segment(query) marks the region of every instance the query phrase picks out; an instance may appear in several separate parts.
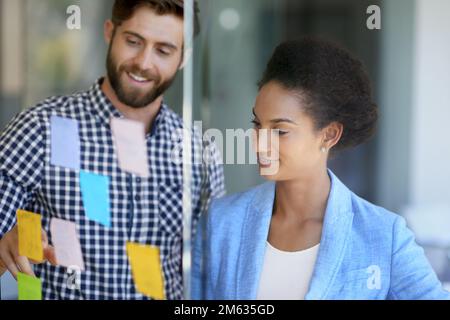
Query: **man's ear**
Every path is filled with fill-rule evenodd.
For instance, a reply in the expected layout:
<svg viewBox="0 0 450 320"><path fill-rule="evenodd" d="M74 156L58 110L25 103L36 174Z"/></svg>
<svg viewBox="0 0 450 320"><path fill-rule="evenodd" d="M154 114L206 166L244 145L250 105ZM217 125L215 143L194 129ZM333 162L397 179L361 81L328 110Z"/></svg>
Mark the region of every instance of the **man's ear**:
<svg viewBox="0 0 450 320"><path fill-rule="evenodd" d="M338 122L333 122L326 126L323 130L323 145L328 151L332 148L338 143L341 138L343 133L343 129L344 129L342 124Z"/></svg>
<svg viewBox="0 0 450 320"><path fill-rule="evenodd" d="M113 22L109 19L105 21L104 26L104 37L105 41L108 45L111 43L114 31L114 26Z"/></svg>
<svg viewBox="0 0 450 320"><path fill-rule="evenodd" d="M180 65L179 70L182 70L186 65L192 57L193 52L192 48L188 48L184 50L182 61Z"/></svg>

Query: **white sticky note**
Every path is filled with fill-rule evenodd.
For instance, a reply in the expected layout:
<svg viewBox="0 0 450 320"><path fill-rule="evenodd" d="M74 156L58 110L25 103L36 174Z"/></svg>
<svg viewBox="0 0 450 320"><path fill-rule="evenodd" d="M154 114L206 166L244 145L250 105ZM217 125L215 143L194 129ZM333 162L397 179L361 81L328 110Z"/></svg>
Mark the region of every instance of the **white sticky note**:
<svg viewBox="0 0 450 320"><path fill-rule="evenodd" d="M51 116L51 164L76 170L80 170L80 144L78 123L76 120L55 116Z"/></svg>
<svg viewBox="0 0 450 320"><path fill-rule="evenodd" d="M111 128L112 130L120 168L124 171L138 175L145 178L149 177L148 159L147 152L147 147L145 137L145 127L143 123L131 120L119 118L111 118Z"/></svg>
<svg viewBox="0 0 450 320"><path fill-rule="evenodd" d="M50 226L52 241L55 248L55 252L57 263L62 266L67 267L72 267L77 266L80 270L84 270L85 268L80 244L76 228L76 224L72 222L54 218L51 221L51 226Z"/></svg>

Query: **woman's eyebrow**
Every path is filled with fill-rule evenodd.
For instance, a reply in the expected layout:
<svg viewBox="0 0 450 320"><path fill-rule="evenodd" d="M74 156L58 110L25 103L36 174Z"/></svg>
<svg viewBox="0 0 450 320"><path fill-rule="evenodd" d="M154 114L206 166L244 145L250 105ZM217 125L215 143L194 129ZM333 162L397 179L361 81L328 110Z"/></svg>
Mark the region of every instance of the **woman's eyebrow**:
<svg viewBox="0 0 450 320"><path fill-rule="evenodd" d="M290 124L299 125L296 122L290 119L286 118L278 118L270 120L271 123L273 123L277 124L283 122L292 123Z"/></svg>
<svg viewBox="0 0 450 320"><path fill-rule="evenodd" d="M270 122L276 124L284 122L290 123L295 125L299 125L296 122L290 119L286 118L278 118L270 120ZM254 109L252 109L252 112L255 118L258 119L258 118L256 114Z"/></svg>

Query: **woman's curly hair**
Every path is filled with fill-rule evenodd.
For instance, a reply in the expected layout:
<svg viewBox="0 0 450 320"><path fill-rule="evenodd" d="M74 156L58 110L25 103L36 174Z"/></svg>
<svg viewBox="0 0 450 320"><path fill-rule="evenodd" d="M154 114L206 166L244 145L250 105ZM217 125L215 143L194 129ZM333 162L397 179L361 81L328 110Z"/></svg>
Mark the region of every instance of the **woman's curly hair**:
<svg viewBox="0 0 450 320"><path fill-rule="evenodd" d="M299 40L284 42L276 48L258 85L260 89L269 82L275 81L287 89L297 94L304 103L305 112L312 117L318 130L322 129L332 122L340 122L343 126L343 135L334 149L338 150L358 145L368 140L374 133L378 118L378 108L373 99L370 81L367 73L361 61L356 58L349 52L336 44L318 38L306 37Z"/></svg>

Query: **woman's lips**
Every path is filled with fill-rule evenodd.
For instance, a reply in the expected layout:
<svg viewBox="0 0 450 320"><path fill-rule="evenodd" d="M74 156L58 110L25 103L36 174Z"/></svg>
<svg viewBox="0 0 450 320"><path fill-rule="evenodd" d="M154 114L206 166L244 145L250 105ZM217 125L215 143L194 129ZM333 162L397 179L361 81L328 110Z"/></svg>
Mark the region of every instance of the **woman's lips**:
<svg viewBox="0 0 450 320"><path fill-rule="evenodd" d="M272 165L273 161L267 158L262 156L258 156L258 162L260 166L260 167L267 168L265 167L270 167Z"/></svg>

